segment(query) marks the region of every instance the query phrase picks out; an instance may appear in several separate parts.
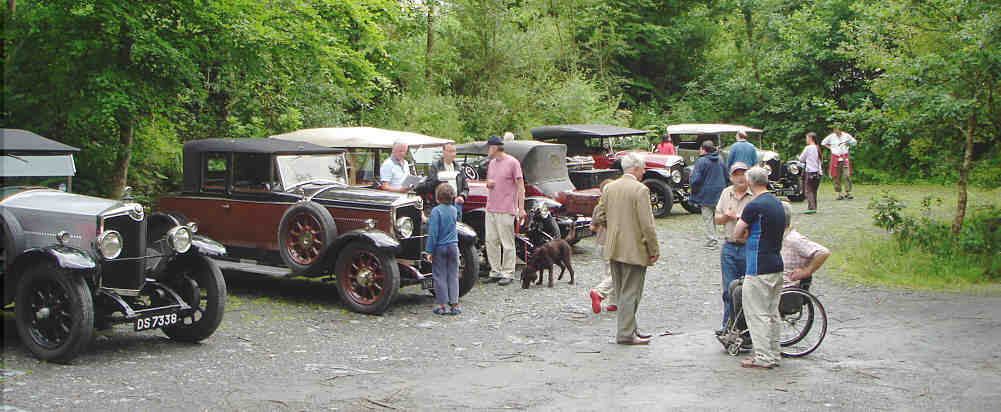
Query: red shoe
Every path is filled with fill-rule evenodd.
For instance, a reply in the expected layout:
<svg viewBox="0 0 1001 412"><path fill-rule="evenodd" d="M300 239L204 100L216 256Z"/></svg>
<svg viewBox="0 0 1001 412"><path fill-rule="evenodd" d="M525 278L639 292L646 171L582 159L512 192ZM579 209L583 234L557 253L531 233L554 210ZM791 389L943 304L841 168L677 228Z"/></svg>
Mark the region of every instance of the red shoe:
<svg viewBox="0 0 1001 412"><path fill-rule="evenodd" d="M606 307L606 311L611 312L613 312L617 311L617 305L607 305Z"/></svg>
<svg viewBox="0 0 1001 412"><path fill-rule="evenodd" d="M592 290L588 293L591 300L592 310L595 314L601 313L601 303L602 299L596 291Z"/></svg>

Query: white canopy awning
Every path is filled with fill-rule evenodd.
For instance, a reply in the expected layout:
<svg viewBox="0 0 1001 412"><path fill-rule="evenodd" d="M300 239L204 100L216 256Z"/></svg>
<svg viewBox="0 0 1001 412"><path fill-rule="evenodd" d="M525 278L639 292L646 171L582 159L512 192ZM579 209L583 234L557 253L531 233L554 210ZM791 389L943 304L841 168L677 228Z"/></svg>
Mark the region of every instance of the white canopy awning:
<svg viewBox="0 0 1001 412"><path fill-rule="evenodd" d="M721 134L736 133L742 130L748 133L761 133L762 130L741 125L721 124L708 124L691 123L687 124L681 124L671 125L667 127L667 133L671 135L686 134Z"/></svg>
<svg viewBox="0 0 1001 412"><path fill-rule="evenodd" d="M433 137L417 133L366 127L343 127L339 128L325 128L305 129L278 135L271 136L271 138L305 142L328 147L339 148L387 148L391 149L396 142L403 142L412 148L441 146L454 141L447 139Z"/></svg>

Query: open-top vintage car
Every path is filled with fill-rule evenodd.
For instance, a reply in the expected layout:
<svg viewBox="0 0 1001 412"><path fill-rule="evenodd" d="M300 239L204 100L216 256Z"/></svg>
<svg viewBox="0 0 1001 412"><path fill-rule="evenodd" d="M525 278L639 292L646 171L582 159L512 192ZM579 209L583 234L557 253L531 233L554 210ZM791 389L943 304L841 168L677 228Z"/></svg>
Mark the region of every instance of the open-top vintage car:
<svg viewBox="0 0 1001 412"><path fill-rule="evenodd" d="M72 154L79 150L23 130L3 129L0 170L4 179L0 201L0 276L3 282L4 307L14 303L17 331L26 347L40 359L57 362L69 362L93 339L95 327L105 329L115 324L128 323L136 330L159 329L175 340L198 342L212 335L222 320L227 295L224 279L218 267L206 256L222 256L226 251L222 245L197 233L196 226L182 224L164 214L147 215L141 205L127 200L118 201L74 194L36 184L47 182L68 187L75 170Z"/></svg>
<svg viewBox="0 0 1001 412"><path fill-rule="evenodd" d="M305 129L273 136L270 137L284 140L305 142L325 147L345 149L348 183L353 186L377 187L380 181L380 167L383 161L389 157L395 143L400 142L408 144L408 162L411 167L410 173L417 176L424 176L428 167L435 158L435 153L440 154L441 147L454 141L448 139L438 138L417 133L367 127L341 127L337 128L323 128Z"/></svg>
<svg viewBox="0 0 1001 412"><path fill-rule="evenodd" d="M790 201L797 202L804 200L805 196L802 185L802 176L805 166L797 160L782 162L781 157L778 153L772 150L765 150L763 144L763 130L740 125L722 124L676 124L667 127L667 133L671 138L679 155L683 157L690 165L694 165L695 161L699 156L701 144L706 140L712 140L719 149L721 157L725 160L729 154L729 147L736 141L735 134L739 131L743 131L748 134L748 140L755 144L758 156L758 164L769 171L769 190L779 196L786 196ZM753 136L757 136L756 142L752 141Z"/></svg>
<svg viewBox="0 0 1001 412"><path fill-rule="evenodd" d="M651 205L654 216L659 218L669 215L675 202L680 202L685 209L690 211L700 209L689 201L690 193L684 160L680 156L652 153L639 150L615 150L616 141L635 136L645 136L650 131L600 124L573 124L569 125L543 126L531 128L532 137L538 140L560 143L567 146L568 153L573 156L593 156L595 160L594 169L616 170L622 174L617 161L630 152L640 153L644 159L646 167L642 181L650 188ZM600 179L591 178L586 174L593 172L578 171L571 173L575 183L586 182L591 188L600 184ZM601 179L618 175L609 175L605 172Z"/></svg>
<svg viewBox="0 0 1001 412"><path fill-rule="evenodd" d="M557 227L560 233L551 233L554 237L566 237L571 229L575 231L573 243L593 235L589 229L591 215L600 198L600 191L594 188L578 190L570 180L566 160L566 146L541 142L516 140L505 142L504 152L518 159L521 164L525 188L526 210L537 208L547 208L546 215L552 215L556 226L549 225L554 232ZM462 163L464 171L467 175L468 182L470 193L463 206L463 220L468 223L480 233L484 223L488 191L486 187L487 167L489 163L487 142L475 142L457 145L457 160Z"/></svg>
<svg viewBox="0 0 1001 412"><path fill-rule="evenodd" d="M419 284L425 289L433 290L430 265L421 255L426 239L421 225L423 202L417 196L349 186L344 150L289 140L265 138L261 139L209 139L186 142L183 149L183 193L161 197L159 207L179 220L196 222L203 232L214 236L230 250L226 260L218 260L222 268L276 276L333 277L342 302L351 310L363 313L381 313L388 308L403 286ZM460 296L466 293L475 285L479 262L475 231L461 223L458 228L460 247Z"/></svg>

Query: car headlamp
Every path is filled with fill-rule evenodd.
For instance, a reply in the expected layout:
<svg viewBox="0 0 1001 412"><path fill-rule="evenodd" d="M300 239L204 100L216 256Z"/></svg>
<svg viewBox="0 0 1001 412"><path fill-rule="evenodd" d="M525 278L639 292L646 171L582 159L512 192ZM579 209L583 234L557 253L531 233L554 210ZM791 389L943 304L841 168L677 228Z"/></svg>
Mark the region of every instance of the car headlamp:
<svg viewBox="0 0 1001 412"><path fill-rule="evenodd" d="M198 232L199 227L197 223L192 221L193 222L188 222L186 225L190 232L193 234Z"/></svg>
<svg viewBox="0 0 1001 412"><path fill-rule="evenodd" d="M397 219L395 225L398 237L403 238L409 238L413 233L414 225L413 220L409 217L404 216Z"/></svg>
<svg viewBox="0 0 1001 412"><path fill-rule="evenodd" d="M549 211L548 205L543 202L538 202L535 207L538 211L540 216L543 218L548 218L550 214L550 209Z"/></svg>
<svg viewBox="0 0 1001 412"><path fill-rule="evenodd" d="M771 175L772 173L772 169L769 165L765 164L765 165L761 166L767 171L768 175Z"/></svg>
<svg viewBox="0 0 1001 412"><path fill-rule="evenodd" d="M123 248L123 240L120 233L114 230L106 230L99 235L97 239L97 246L100 253L105 259L115 259L120 255Z"/></svg>
<svg viewBox="0 0 1001 412"><path fill-rule="evenodd" d="M671 173L671 178L674 183L677 184L681 183L682 178L681 171L677 169L674 169Z"/></svg>
<svg viewBox="0 0 1001 412"><path fill-rule="evenodd" d="M185 253L190 249L192 237L190 229L185 226L176 226L167 232L167 238L170 245L175 252L180 253Z"/></svg>
<svg viewBox="0 0 1001 412"><path fill-rule="evenodd" d="M800 170L798 165L794 163L788 166L789 173L795 175L799 174Z"/></svg>

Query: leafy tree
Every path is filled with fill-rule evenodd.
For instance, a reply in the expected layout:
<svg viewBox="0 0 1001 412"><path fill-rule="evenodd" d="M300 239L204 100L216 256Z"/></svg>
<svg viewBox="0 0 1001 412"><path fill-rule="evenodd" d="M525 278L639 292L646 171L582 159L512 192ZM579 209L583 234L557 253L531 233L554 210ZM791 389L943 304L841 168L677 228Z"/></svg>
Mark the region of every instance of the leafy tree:
<svg viewBox="0 0 1001 412"><path fill-rule="evenodd" d="M961 160L950 163L959 169L957 206L952 228L953 233L960 233L967 206L967 183L973 160L974 142L990 142L996 146L999 139L998 130L1001 119L997 98L1001 92L1001 11L993 1L940 0L888 0L876 7L866 2L858 2L855 7L862 17L849 27L856 41L845 43L844 50L861 57L868 66L884 72L872 82L872 89L880 98L882 105L874 105L883 115L913 134L933 141L936 148L946 153L962 150Z"/></svg>

